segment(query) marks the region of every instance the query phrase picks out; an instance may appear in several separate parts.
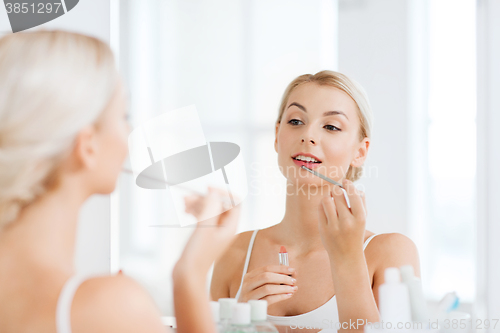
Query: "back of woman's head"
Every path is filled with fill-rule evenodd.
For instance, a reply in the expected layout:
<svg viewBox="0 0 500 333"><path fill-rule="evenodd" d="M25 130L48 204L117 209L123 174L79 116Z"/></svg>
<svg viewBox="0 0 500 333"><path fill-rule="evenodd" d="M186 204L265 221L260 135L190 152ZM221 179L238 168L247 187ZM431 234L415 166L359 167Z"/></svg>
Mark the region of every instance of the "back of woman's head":
<svg viewBox="0 0 500 333"><path fill-rule="evenodd" d="M95 122L111 99L118 82L118 75L111 50L105 43L95 38L79 34L61 31L40 31L34 32L11 34L0 39L0 228L16 219L21 209L34 201L37 197L57 186L58 178L58 167L63 159L70 154L77 135L82 128Z"/></svg>
<svg viewBox="0 0 500 333"><path fill-rule="evenodd" d="M294 79L287 87L282 98L276 124L280 123L285 110L287 106L288 99L293 90L299 86L306 83L315 83L319 85L329 86L337 88L343 91L351 97L355 102L358 108L358 116L360 122L359 135L359 141L361 141L366 137L371 138L372 134L373 120L373 116L368 97L363 87L356 81L341 73L329 70L324 70L314 74L304 74ZM360 178L363 171L362 167L354 167L350 166L346 174L346 179L354 182Z"/></svg>

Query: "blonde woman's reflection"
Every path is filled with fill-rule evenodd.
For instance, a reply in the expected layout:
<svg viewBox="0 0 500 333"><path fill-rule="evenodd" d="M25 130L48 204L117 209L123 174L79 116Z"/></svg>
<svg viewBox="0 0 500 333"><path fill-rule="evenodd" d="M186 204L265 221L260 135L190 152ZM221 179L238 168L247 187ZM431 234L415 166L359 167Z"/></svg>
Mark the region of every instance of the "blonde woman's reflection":
<svg viewBox="0 0 500 333"><path fill-rule="evenodd" d="M269 303L268 318L273 324L292 327L325 327L325 323L355 321L359 318L371 322L379 321L377 288L384 282L384 268L412 264L416 275L420 276L418 252L413 242L401 233L378 234L365 230L366 214L364 195L352 185L359 178L370 147L372 128L372 112L364 89L357 83L341 73L330 71L323 71L313 75L307 74L298 77L289 84L284 93L277 120L274 146L278 156L278 165L286 180L286 212L281 222L269 228L241 233L221 259L216 262L211 285L211 297L215 300L222 297L236 297L240 302L255 299L266 299ZM348 207L341 188L323 180L302 169L303 164L343 184L350 202ZM278 250L284 245L289 255L290 267L278 265Z"/></svg>
<svg viewBox="0 0 500 333"><path fill-rule="evenodd" d="M150 297L138 283L125 275L85 277L76 275L73 261L78 215L81 206L91 194L108 194L113 191L127 152L128 123L126 119L126 101L123 85L109 47L98 39L60 30L10 34L0 40L0 300L0 332L165 332L158 310ZM215 217L201 222L215 226L195 230L174 270L174 300L178 332L215 332L205 286L207 274L211 264L226 248L234 236L240 210L239 206L216 216L222 209L220 198L223 192L213 188L207 197L186 197L186 211L198 217L207 214Z"/></svg>

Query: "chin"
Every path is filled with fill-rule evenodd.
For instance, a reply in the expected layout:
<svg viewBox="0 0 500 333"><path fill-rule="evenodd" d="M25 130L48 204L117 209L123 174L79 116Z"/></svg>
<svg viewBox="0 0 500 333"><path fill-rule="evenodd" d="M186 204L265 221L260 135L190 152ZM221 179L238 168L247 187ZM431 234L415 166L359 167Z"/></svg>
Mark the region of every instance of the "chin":
<svg viewBox="0 0 500 333"><path fill-rule="evenodd" d="M101 179L98 184L98 188L96 192L96 193L100 194L105 195L111 194L116 188L117 183L118 179L117 174L116 177L105 179Z"/></svg>

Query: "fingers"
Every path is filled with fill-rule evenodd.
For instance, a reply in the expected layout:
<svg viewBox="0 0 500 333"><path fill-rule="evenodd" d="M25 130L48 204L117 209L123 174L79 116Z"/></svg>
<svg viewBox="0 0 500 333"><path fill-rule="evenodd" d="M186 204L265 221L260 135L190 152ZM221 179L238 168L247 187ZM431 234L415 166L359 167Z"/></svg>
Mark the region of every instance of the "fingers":
<svg viewBox="0 0 500 333"><path fill-rule="evenodd" d="M343 191L339 186L335 185L334 184L332 191L332 195L335 202L336 209L340 220L342 220L352 214L351 213L351 212L347 205L346 199Z"/></svg>
<svg viewBox="0 0 500 333"><path fill-rule="evenodd" d="M248 299L261 299L267 296L274 295L288 294L292 294L299 290L297 286L282 285L272 284L266 284L253 290L247 294Z"/></svg>
<svg viewBox="0 0 500 333"><path fill-rule="evenodd" d="M273 284L278 285L282 284L285 285L294 286L296 282L296 279L290 276L282 274L271 272L264 272L255 276L251 276L247 279L246 288L249 291L255 290L263 285L268 284Z"/></svg>
<svg viewBox="0 0 500 333"><path fill-rule="evenodd" d="M366 196L364 192L359 190L360 195L363 203L364 213L365 211L365 216L367 216L367 209L366 200Z"/></svg>
<svg viewBox="0 0 500 333"><path fill-rule="evenodd" d="M343 181L343 185L346 190L349 200L351 208L352 215L357 218L363 218L365 217L365 213L363 201L358 191L352 182L346 179Z"/></svg>
<svg viewBox="0 0 500 333"><path fill-rule="evenodd" d="M323 198L319 205L318 206L318 211L319 225L322 226L326 226L328 223L328 219L326 214L325 213L325 209L326 209L323 202L326 201L332 202L330 195L326 196L328 197ZM325 203L326 204L328 204L328 202ZM335 215L336 217L336 212Z"/></svg>
<svg viewBox="0 0 500 333"><path fill-rule="evenodd" d="M217 195L221 201L223 205L223 211L225 211L237 206L237 205L233 206L233 202L235 203L239 203L240 201L238 196L232 192L230 192L227 190L219 188L209 186L208 188L209 192L213 193Z"/></svg>
<svg viewBox="0 0 500 333"><path fill-rule="evenodd" d="M228 192L219 188L209 187L207 196L197 195L189 195L184 198L186 212L195 216L201 225L217 225L221 222L228 221L225 219L222 220L218 218L210 219L218 216L222 213L231 208L230 198Z"/></svg>
<svg viewBox="0 0 500 333"><path fill-rule="evenodd" d="M287 275L295 273L295 269L293 267L282 265L266 265L268 266L263 266L253 270L252 271L248 273L250 278L252 278L262 273L268 272Z"/></svg>
<svg viewBox="0 0 500 333"><path fill-rule="evenodd" d="M293 293L286 293L288 294L270 295L266 296L262 298L261 299L261 300L265 300L267 301L268 305L282 301L288 299L293 296Z"/></svg>
<svg viewBox="0 0 500 333"><path fill-rule="evenodd" d="M326 225L331 224L336 225L338 222L338 215L337 211L336 202L334 202L330 196L330 192L329 195L325 197L321 200L320 215L320 219L325 223L322 225ZM324 217L325 220L323 220L323 215Z"/></svg>
<svg viewBox="0 0 500 333"><path fill-rule="evenodd" d="M252 299L260 299L267 296L290 293L297 291L295 275L296 272L294 268L288 266L278 265L269 265L260 267L251 271L245 275L242 290L242 295L241 299L247 300Z"/></svg>

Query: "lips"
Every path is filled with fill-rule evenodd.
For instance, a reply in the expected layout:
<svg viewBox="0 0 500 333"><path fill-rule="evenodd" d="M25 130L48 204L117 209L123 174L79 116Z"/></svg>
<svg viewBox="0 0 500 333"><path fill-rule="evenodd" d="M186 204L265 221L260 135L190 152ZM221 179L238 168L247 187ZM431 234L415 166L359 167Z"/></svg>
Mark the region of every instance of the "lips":
<svg viewBox="0 0 500 333"><path fill-rule="evenodd" d="M308 157L312 157L313 158L320 162L322 162L321 159L320 159L314 155L310 153L298 152L300 153L297 153L293 155L292 154L292 158L294 158L300 155Z"/></svg>
<svg viewBox="0 0 500 333"><path fill-rule="evenodd" d="M301 152L293 155L292 158L293 162L299 167L304 166L310 169L313 169L317 167L321 164L321 160L315 156L309 153L305 153ZM300 155L308 157L311 157L315 159L320 162L311 162L313 161L308 162L299 160L297 160L294 158Z"/></svg>
<svg viewBox="0 0 500 333"><path fill-rule="evenodd" d="M307 167L308 168L313 169L319 166L321 163L308 162L297 160L296 160L292 158L293 162L300 167L303 165Z"/></svg>

